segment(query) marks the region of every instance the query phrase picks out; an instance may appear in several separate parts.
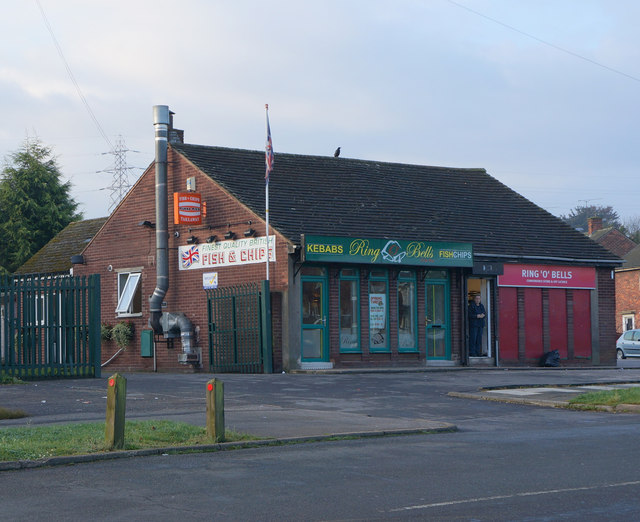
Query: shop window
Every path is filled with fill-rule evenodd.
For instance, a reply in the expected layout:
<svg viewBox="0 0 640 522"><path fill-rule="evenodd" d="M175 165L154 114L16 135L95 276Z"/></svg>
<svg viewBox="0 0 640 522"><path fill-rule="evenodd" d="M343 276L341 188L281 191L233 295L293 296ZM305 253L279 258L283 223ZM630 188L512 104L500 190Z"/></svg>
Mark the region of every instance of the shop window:
<svg viewBox="0 0 640 522"><path fill-rule="evenodd" d="M369 276L369 346L371 352L389 352L388 308L388 276L386 271L382 270L373 270Z"/></svg>
<svg viewBox="0 0 640 522"><path fill-rule="evenodd" d="M357 270L353 269L342 269L340 273L339 300L340 302L340 351L345 353L361 351L359 329L360 320L359 313L360 308L359 291L359 275Z"/></svg>
<svg viewBox="0 0 640 522"><path fill-rule="evenodd" d="M425 279L431 279L444 280L448 279L448 271L446 270L427 270L425 274Z"/></svg>
<svg viewBox="0 0 640 522"><path fill-rule="evenodd" d="M117 316L141 315L142 311L142 307L141 272L120 272L118 275L118 303L116 309Z"/></svg>
<svg viewBox="0 0 640 522"><path fill-rule="evenodd" d="M301 270L301 275L307 276L326 277L326 267L308 266L304 266Z"/></svg>
<svg viewBox="0 0 640 522"><path fill-rule="evenodd" d="M418 347L417 338L417 316L416 311L417 307L416 280L415 272L411 271L401 271L398 276L397 302L398 316L398 347L399 351L417 351Z"/></svg>

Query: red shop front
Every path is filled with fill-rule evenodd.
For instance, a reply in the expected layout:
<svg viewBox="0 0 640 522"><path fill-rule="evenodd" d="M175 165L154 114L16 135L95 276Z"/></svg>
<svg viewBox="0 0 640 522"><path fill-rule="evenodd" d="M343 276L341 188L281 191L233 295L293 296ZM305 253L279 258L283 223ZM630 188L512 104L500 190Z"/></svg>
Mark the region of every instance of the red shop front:
<svg viewBox="0 0 640 522"><path fill-rule="evenodd" d="M595 267L546 265L504 264L504 274L498 276L499 298L499 339L500 361L508 363L533 364L547 351L558 350L561 359L575 363L591 361L595 349L594 340L597 336L597 291L597 277Z"/></svg>

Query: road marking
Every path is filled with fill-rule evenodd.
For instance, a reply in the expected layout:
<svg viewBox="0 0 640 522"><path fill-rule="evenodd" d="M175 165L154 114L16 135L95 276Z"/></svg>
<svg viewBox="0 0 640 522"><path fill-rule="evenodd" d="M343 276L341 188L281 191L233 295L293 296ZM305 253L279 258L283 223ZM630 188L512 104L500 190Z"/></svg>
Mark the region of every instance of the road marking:
<svg viewBox="0 0 640 522"><path fill-rule="evenodd" d="M536 387L537 388L510 389L486 390L485 393L490 393L512 395L521 396L536 395L547 392L562 393L579 393L577 389L565 388L537 387Z"/></svg>
<svg viewBox="0 0 640 522"><path fill-rule="evenodd" d="M572 393L576 393L576 389L574 388L567 388L545 387L541 387L536 389L540 390L538 391L545 392L553 392Z"/></svg>
<svg viewBox="0 0 640 522"><path fill-rule="evenodd" d="M522 497L535 496L553 494L592 490L608 488L623 487L640 485L640 481L632 481L619 483L590 486L549 490L516 493L508 495L498 495L494 496L473 498L461 500L457 500L427 504L408 506L393 509L389 512L396 512L457 505L470 503L474 503Z"/></svg>
<svg viewBox="0 0 640 522"><path fill-rule="evenodd" d="M540 392L536 390L532 389L502 389L498 390L487 390L483 393L501 394L505 395L526 396L539 394Z"/></svg>

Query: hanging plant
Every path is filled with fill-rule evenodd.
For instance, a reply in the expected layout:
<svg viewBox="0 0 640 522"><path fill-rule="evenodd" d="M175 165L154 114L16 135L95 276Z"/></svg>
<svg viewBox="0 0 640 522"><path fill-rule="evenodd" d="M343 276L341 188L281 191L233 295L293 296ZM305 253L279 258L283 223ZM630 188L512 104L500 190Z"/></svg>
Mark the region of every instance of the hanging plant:
<svg viewBox="0 0 640 522"><path fill-rule="evenodd" d="M112 339L112 331L113 327L107 323L102 323L101 326L101 340L106 342Z"/></svg>
<svg viewBox="0 0 640 522"><path fill-rule="evenodd" d="M128 321L121 321L114 326L111 331L111 337L119 348L125 350L130 343L133 337L134 328L132 322Z"/></svg>

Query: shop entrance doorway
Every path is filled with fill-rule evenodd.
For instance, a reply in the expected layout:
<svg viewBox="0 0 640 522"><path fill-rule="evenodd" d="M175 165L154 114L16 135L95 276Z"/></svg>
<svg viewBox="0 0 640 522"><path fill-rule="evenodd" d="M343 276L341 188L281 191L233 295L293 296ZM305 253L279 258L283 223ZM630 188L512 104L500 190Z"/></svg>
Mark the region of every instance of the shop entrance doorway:
<svg viewBox="0 0 640 522"><path fill-rule="evenodd" d="M425 285L425 309L426 315L425 319L426 333L426 353L427 361L432 360L449 360L451 356L449 333L449 289L447 280L428 280Z"/></svg>
<svg viewBox="0 0 640 522"><path fill-rule="evenodd" d="M302 362L314 362L319 361L328 362L328 320L327 283L325 278L302 276L302 285L301 313L302 321L302 349L301 358Z"/></svg>
<svg viewBox="0 0 640 522"><path fill-rule="evenodd" d="M482 304L484 305L486 312L485 323L482 334L482 353L481 357L493 357L493 352L490 340L492 337L492 318L491 314L492 306L491 298L492 294L491 291L492 279L470 278L467 281L467 296L468 304L471 303L476 295L480 295ZM467 321L467 335L469 332L469 325Z"/></svg>

